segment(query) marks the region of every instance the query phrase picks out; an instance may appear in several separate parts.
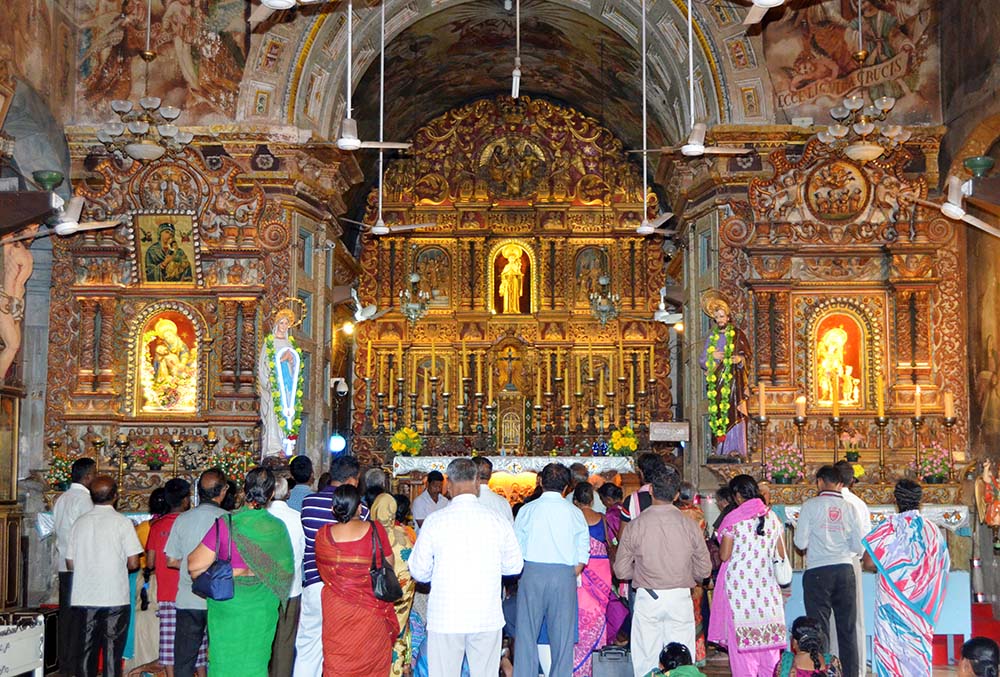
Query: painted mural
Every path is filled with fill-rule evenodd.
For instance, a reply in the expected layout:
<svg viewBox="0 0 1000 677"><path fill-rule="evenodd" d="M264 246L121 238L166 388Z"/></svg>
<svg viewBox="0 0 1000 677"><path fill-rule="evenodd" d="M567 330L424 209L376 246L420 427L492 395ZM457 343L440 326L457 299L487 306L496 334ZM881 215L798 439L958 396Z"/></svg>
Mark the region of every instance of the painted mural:
<svg viewBox="0 0 1000 677"><path fill-rule="evenodd" d="M184 108L184 123L221 121L235 117L239 84L242 78L248 43L246 16L249 6L244 0L153 0L148 17L146 0L84 0L78 4L80 21L77 59L79 99L78 119L106 119L107 102L112 99L135 99L145 94L146 65L139 55L147 46L147 19L150 27L148 47L158 55L148 68L148 95L161 97L164 103Z"/></svg>
<svg viewBox="0 0 1000 677"><path fill-rule="evenodd" d="M17 2L0 2L0 83L16 77L22 78L41 94L55 114L64 119L69 117L73 85L73 30L69 12L73 12L72 3L67 0L24 0Z"/></svg>
<svg viewBox="0 0 1000 677"><path fill-rule="evenodd" d="M970 404L970 424L973 448L980 455L1000 448L1000 242L988 235L970 232L969 241L969 271L976 271L969 278L969 297L972 303L969 320L970 371L973 395Z"/></svg>
<svg viewBox="0 0 1000 677"><path fill-rule="evenodd" d="M885 95L896 97L897 103L893 113L897 120L913 123L940 123L940 62L937 38L939 16L934 4L924 0L866 0L862 5L861 24L869 56L863 73L852 57L858 47L859 22L855 3L848 0L811 3L796 11L785 11L764 24L763 37L765 55L775 88L776 108L787 111L790 117L811 116L820 124L830 123L829 108L860 87L868 85L874 97Z"/></svg>

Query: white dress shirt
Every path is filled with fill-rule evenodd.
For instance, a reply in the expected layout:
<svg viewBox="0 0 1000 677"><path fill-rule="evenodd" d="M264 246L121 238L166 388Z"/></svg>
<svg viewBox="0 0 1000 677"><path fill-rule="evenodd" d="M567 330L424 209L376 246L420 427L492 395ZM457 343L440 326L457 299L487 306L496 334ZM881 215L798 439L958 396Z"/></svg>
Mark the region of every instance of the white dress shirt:
<svg viewBox="0 0 1000 677"><path fill-rule="evenodd" d="M863 535L867 535L872 529L871 511L863 499L851 492L849 488L845 487L842 490L842 494L847 503L855 509L861 523L861 528Z"/></svg>
<svg viewBox="0 0 1000 677"><path fill-rule="evenodd" d="M448 507L434 513L426 519L408 560L410 575L417 581L432 583L428 603L428 630L437 633L473 633L497 631L503 627L504 619L501 604L501 576L518 574L524 565L512 525L482 504L473 494L462 494L454 498Z"/></svg>
<svg viewBox="0 0 1000 677"><path fill-rule="evenodd" d="M443 495L439 495L436 502L432 499L426 490L414 499L411 510L415 521L423 521L431 514L445 507L449 504L449 500Z"/></svg>
<svg viewBox="0 0 1000 677"><path fill-rule="evenodd" d="M274 500L267 508L268 512L282 521L286 526L292 546L295 573L293 580L289 598L293 598L300 595L302 591L302 567L305 545L305 537L302 525L300 512L290 507L286 501Z"/></svg>
<svg viewBox="0 0 1000 677"><path fill-rule="evenodd" d="M492 491L486 483L480 484L479 502L486 507L493 511L499 516L509 523L513 525L513 515L510 503L503 497Z"/></svg>
<svg viewBox="0 0 1000 677"><path fill-rule="evenodd" d="M112 607L128 605L130 601L127 560L130 556L140 555L143 551L132 521L116 511L112 505L98 505L78 519L72 528L66 559L73 561L74 573L71 600L71 607Z"/></svg>
<svg viewBox="0 0 1000 677"><path fill-rule="evenodd" d="M70 488L57 499L53 508L53 517L56 540L59 572L67 572L65 561L67 555L71 531L74 524L80 516L88 512L94 507L91 498L89 489L80 483L73 483Z"/></svg>

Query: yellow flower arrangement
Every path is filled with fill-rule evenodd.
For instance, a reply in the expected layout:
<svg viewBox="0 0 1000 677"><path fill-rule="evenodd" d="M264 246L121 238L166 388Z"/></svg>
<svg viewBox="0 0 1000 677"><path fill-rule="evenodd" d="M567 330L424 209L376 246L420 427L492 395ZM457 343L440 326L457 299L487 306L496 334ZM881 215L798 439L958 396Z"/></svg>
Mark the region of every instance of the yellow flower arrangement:
<svg viewBox="0 0 1000 677"><path fill-rule="evenodd" d="M853 474L855 479L859 480L866 475L864 467L860 464L853 464Z"/></svg>
<svg viewBox="0 0 1000 677"><path fill-rule="evenodd" d="M391 438L391 448L394 453L398 455L413 456L419 455L423 445L422 440L416 431L410 427L403 427L396 431Z"/></svg>
<svg viewBox="0 0 1000 677"><path fill-rule="evenodd" d="M620 456L626 456L634 453L637 449L637 440L634 430L627 426L613 431L610 438L611 455Z"/></svg>

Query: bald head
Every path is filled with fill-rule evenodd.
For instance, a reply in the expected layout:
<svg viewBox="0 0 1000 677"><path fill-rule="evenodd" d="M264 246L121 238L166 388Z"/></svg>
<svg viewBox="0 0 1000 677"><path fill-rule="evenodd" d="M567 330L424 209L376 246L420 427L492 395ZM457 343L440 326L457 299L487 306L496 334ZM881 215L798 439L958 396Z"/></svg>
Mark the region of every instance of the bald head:
<svg viewBox="0 0 1000 677"><path fill-rule="evenodd" d="M113 504L117 496L117 485L115 481L112 477L105 475L99 475L93 479L89 487L92 501L96 505L108 505Z"/></svg>
<svg viewBox="0 0 1000 677"><path fill-rule="evenodd" d="M198 486L199 502L206 502L221 503L228 487L225 475L219 468L212 468L203 472L200 476Z"/></svg>

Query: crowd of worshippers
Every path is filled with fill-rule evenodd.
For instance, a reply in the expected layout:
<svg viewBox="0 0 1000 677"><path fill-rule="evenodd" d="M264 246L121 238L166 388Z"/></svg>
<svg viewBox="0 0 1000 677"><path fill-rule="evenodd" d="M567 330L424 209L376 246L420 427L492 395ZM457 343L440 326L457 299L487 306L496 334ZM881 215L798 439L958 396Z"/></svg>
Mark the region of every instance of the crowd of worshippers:
<svg viewBox="0 0 1000 677"><path fill-rule="evenodd" d="M337 456L316 485L308 456L290 460L290 481L261 466L248 471L240 488L218 468L203 471L193 489L185 479L173 478L150 496L151 519L138 525L116 511L117 485L86 458L73 463L71 487L53 508L59 563L59 660L66 676L122 675L124 659L145 660L166 677L214 676L527 677L603 676L605 655L628 655L634 677L700 676L708 647L727 652L732 674L739 677L859 677L870 657L877 675L930 676L932 632L944 598L950 556L937 528L920 515L921 486L905 479L895 485L897 512L872 529L867 505L849 489L855 478L849 463L821 467L816 474L818 495L802 505L793 543L807 557L802 582L806 614L786 627L784 606L790 593L777 582L792 545L754 478L741 474L717 491L719 516L709 525L693 487L657 454L643 454L636 460L642 486L626 498L614 481L593 489L585 466L549 464L539 474L536 492L514 507L488 487L493 465L484 457L454 459L445 473L429 472L425 490L414 501L390 491L382 468L363 469L353 456ZM964 644L958 675L997 676L999 648L991 638L975 638ZM877 572L874 652L866 658L860 588L861 570ZM231 567L230 597L212 593ZM387 583L386 570L394 574L398 589Z"/></svg>

